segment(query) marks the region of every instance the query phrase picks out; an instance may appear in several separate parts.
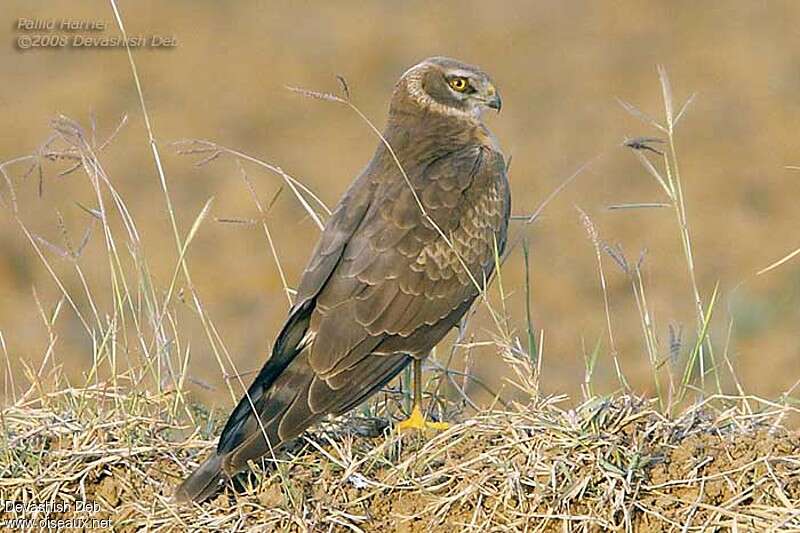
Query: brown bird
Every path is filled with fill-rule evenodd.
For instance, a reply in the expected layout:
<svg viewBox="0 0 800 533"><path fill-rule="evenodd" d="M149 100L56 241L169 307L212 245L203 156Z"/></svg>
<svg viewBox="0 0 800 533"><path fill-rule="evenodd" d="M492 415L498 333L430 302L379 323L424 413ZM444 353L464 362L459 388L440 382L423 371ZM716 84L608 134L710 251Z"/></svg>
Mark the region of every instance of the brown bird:
<svg viewBox="0 0 800 533"><path fill-rule="evenodd" d="M393 91L387 126L370 162L349 187L328 220L301 279L296 299L271 355L227 421L215 452L181 484L175 495L178 501L201 501L214 494L227 479L246 467L247 462L271 453L329 414L342 415L375 393L413 361L415 384L413 412L400 428L441 427L425 421L421 411L421 361L462 318L494 271L495 253L503 253L511 205L505 159L494 136L480 120L484 108L501 109L501 99L488 75L474 66L444 57L433 57L414 66L401 77Z"/></svg>

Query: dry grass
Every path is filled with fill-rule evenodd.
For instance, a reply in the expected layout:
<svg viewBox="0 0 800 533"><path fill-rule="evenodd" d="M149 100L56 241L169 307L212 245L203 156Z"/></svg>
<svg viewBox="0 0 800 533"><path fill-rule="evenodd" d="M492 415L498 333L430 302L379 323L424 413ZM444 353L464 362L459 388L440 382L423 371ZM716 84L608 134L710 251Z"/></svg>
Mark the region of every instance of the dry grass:
<svg viewBox="0 0 800 533"><path fill-rule="evenodd" d="M181 326L186 319L201 323L207 351L216 361L234 401L250 379L236 368L220 332L191 277L188 251L209 215L214 198L209 198L186 231L181 229L133 57L128 55L175 247L174 263L166 280L155 279L133 215L99 158L107 143L64 116L53 121L53 134L37 153L0 164L5 194L0 198L62 295L54 305L37 304L49 339L39 368L26 365L26 383L15 383L2 331L0 337L7 405L0 415L0 501L70 503L72 511L14 513L0 508L0 519L109 519L118 530L260 530L447 531L609 530L800 529L800 438L784 427L798 412L790 390L777 402L745 396L726 349L716 354L708 331L719 288L704 297L695 274L695 258L673 131L691 99L676 112L666 71L659 69L665 112L663 124L626 102L625 109L667 136L663 153L654 137L625 140L668 200L616 208L671 208L675 214L696 322L693 341L687 347L673 330L667 343L660 341L640 259L635 263L604 242L589 215L578 209L596 255L609 348L599 341L586 357L582 404L572 407L566 398L539 395L545 333L534 327L529 306L526 315L526 347L512 326L504 303L510 291L499 268L509 256L496 254L497 280L472 280L482 292L481 303L496 327L488 342L466 337L468 315L449 354L488 344L512 371L507 381L525 401L494 403L503 408L466 413L464 407L475 407L466 391L471 372L455 372L446 364L429 373L430 408L455 423L437 435L399 435L391 428L407 406L407 390L390 388L354 414L312 429L275 460L266 460L206 505L177 507L170 499L175 486L211 449L225 413L208 413L189 397L187 384L197 382L186 370L193 349ZM37 173L41 182L50 161L67 164L61 174L86 175L97 203L85 209L92 221L78 241L60 227L61 243L50 242L33 232L18 206L13 176ZM615 340L613 315L604 266L610 259L629 277L640 321L645 355L652 369L656 397L644 399L631 394ZM268 215L272 203L259 200L244 165L265 169L280 179L307 215L321 227L328 210L311 189L273 164L206 140L183 144L183 152L201 156L203 165L223 157L233 158L262 218L241 222L262 227L289 302L293 295L277 254ZM58 357L59 323L69 312L91 345L92 363L80 384L66 381ZM80 255L93 233L99 233L108 257L107 279L88 279ZM595 395L592 380L598 365L613 363L620 389L608 398ZM358 114L383 143L380 133L351 100L345 83L345 98L306 90L302 94L344 105ZM569 178L532 215L516 216L528 224L586 165ZM723 370L738 390L735 397L724 393ZM75 511L75 502L97 502L91 513ZM522 231L512 243L522 243L526 270L530 259ZM111 0L119 31L125 34L122 16ZM444 385L457 392L449 397L439 393ZM526 276L525 292L530 306L530 281ZM68 276L54 258L70 266Z"/></svg>
<svg viewBox="0 0 800 533"><path fill-rule="evenodd" d="M222 529L397 531L549 531L615 529L630 531L696 531L719 528L757 531L800 528L800 438L781 429L781 422L794 408L750 398L715 396L673 418L663 417L655 402L628 396L592 399L573 409L562 408L565 398L547 398L503 412L483 412L427 440L414 435L397 435L382 418L349 417L310 431L275 463L270 461L204 506L178 507L170 499L176 483L214 446L214 430L223 419L195 412L193 421L175 409L176 393L133 392L103 386L80 389L67 389L22 401L4 410L1 499L32 502L97 501L100 510L77 518L110 518L119 531L199 530Z"/></svg>

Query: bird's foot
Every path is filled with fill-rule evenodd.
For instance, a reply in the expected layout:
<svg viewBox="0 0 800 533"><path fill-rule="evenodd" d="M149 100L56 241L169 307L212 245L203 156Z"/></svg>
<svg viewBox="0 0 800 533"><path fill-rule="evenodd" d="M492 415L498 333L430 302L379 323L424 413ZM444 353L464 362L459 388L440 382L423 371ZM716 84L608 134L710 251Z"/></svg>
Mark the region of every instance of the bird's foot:
<svg viewBox="0 0 800 533"><path fill-rule="evenodd" d="M449 424L445 422L437 422L427 421L418 406L415 405L410 416L407 419L400 422L396 426L398 431L402 431L410 429L416 429L421 431L427 429L444 430L449 428Z"/></svg>

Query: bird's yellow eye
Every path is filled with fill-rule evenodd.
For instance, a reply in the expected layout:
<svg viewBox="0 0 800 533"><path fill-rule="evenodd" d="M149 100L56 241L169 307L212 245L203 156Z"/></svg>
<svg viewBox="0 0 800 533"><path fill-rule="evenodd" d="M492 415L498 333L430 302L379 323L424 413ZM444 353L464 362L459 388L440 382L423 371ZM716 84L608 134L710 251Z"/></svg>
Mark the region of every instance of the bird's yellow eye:
<svg viewBox="0 0 800 533"><path fill-rule="evenodd" d="M456 77L449 80L449 84L452 89L459 92L465 92L468 87L468 83L466 78L460 77Z"/></svg>

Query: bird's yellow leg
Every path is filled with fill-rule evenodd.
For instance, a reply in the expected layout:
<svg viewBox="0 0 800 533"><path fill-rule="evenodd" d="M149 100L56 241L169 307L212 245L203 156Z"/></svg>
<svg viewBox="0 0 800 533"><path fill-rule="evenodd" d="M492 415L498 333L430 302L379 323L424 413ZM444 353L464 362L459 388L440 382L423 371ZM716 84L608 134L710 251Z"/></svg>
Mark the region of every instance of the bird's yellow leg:
<svg viewBox="0 0 800 533"><path fill-rule="evenodd" d="M443 430L448 428L450 424L443 422L431 422L426 420L421 410L422 398L422 364L421 359L413 358L413 369L414 377L413 381L414 397L412 412L408 418L398 423L397 430L401 431L409 429L415 429L420 430L428 429Z"/></svg>

